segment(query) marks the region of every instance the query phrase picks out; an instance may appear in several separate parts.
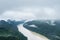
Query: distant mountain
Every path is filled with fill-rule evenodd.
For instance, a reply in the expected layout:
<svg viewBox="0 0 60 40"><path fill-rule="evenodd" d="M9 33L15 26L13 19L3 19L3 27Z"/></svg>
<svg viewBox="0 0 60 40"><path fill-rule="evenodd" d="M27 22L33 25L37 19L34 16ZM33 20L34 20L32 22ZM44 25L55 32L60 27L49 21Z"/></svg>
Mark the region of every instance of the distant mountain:
<svg viewBox="0 0 60 40"><path fill-rule="evenodd" d="M4 21L4 20L0 20L0 40L27 40L27 37L24 36L21 32L19 32L17 27L18 24L21 24L18 22L16 23L16 21L12 21L10 20L10 21ZM22 22L21 22L22 23Z"/></svg>
<svg viewBox="0 0 60 40"><path fill-rule="evenodd" d="M23 24L23 26L29 30L43 35L47 37L48 39L53 40L60 40L60 21L56 20L55 21L49 20L31 20L33 21L29 21ZM31 25L35 25L36 27L31 26Z"/></svg>

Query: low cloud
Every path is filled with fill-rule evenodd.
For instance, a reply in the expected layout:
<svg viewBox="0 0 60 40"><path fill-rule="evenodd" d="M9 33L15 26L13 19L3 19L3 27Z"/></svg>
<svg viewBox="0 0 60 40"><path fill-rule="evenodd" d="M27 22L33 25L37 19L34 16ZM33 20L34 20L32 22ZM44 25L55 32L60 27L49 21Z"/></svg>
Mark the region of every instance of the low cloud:
<svg viewBox="0 0 60 40"><path fill-rule="evenodd" d="M51 20L52 19L60 19L59 17L59 13L58 15L56 9L48 7L37 7L39 8L35 7L34 8L32 7L26 7L24 8L19 9L21 8L15 8L15 10L13 10L7 11L0 15L0 19L4 19L5 20L10 19L15 20L26 19L30 19L28 20L33 19L43 19L43 20L47 19Z"/></svg>
<svg viewBox="0 0 60 40"><path fill-rule="evenodd" d="M14 20L23 20L34 19L35 17L31 12L27 12L15 11L8 11L4 12L4 13L0 15L0 20L4 19L2 20L9 20L7 19Z"/></svg>

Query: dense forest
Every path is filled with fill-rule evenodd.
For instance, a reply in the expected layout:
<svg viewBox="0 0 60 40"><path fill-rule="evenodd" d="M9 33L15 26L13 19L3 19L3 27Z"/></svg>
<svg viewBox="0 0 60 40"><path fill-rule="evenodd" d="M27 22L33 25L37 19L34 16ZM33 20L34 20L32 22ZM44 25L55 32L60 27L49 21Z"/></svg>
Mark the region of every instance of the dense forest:
<svg viewBox="0 0 60 40"><path fill-rule="evenodd" d="M24 22L17 21L19 22L15 21L7 20L9 21L0 20L0 40L27 40L27 36L26 38L22 33L18 31L17 25Z"/></svg>
<svg viewBox="0 0 60 40"><path fill-rule="evenodd" d="M33 21L29 21L25 23L24 24L23 26L29 30L33 32L35 32L45 36L46 37L51 40L60 40L60 21L58 20L53 21L49 20L31 20ZM31 25L35 25L36 27L31 26Z"/></svg>

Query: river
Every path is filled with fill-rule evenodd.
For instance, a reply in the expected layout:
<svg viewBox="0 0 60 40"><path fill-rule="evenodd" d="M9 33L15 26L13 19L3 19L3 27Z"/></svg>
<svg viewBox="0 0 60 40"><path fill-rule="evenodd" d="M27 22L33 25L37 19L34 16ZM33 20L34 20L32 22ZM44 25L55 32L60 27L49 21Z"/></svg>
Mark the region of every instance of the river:
<svg viewBox="0 0 60 40"><path fill-rule="evenodd" d="M49 39L45 37L40 34L30 31L27 29L23 27L23 24L19 24L21 25L18 25L18 28L19 32L20 32L25 36L29 39L27 40L49 40Z"/></svg>

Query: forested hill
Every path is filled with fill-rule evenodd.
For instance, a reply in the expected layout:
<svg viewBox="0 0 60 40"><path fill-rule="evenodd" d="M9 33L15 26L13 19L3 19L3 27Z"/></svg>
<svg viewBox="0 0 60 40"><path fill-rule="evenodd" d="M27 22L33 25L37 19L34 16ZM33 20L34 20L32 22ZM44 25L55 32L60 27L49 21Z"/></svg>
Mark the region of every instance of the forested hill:
<svg viewBox="0 0 60 40"><path fill-rule="evenodd" d="M29 30L43 35L47 37L48 39L53 40L60 40L60 21L58 20L53 21L51 20L31 20L33 21L29 21L25 23L24 24L23 26Z"/></svg>
<svg viewBox="0 0 60 40"><path fill-rule="evenodd" d="M22 33L18 31L17 25L23 22L18 23L20 22L18 22L9 20L9 21L0 20L0 40L27 40L27 36L26 38Z"/></svg>

